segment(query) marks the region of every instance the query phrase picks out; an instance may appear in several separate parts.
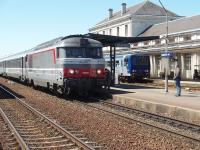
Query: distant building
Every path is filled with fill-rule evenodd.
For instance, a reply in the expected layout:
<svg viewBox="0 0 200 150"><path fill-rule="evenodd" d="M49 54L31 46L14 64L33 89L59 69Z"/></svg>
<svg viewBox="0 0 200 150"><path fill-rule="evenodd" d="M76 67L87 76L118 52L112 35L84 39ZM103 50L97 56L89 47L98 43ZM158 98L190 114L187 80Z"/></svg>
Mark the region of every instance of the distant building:
<svg viewBox="0 0 200 150"><path fill-rule="evenodd" d="M124 36L155 36L166 37L166 14L163 8L147 0L144 1L144 2L134 6L127 8L125 3L123 3L121 11L114 13L112 9L109 9L109 14L107 18L88 30L89 32L109 35ZM182 72L182 77L186 79L193 79L194 69L200 70L200 16L186 17L182 17L172 12L168 11L168 18L169 22L168 26L169 30L168 41L168 50L172 52L177 61L170 61L170 71L174 71L175 67L177 63L181 66ZM117 52L118 54L129 53L144 53L150 56L151 68L151 77L155 78L159 77L160 72L163 72L163 65L161 55L166 49L166 41L163 37L159 40L148 41L131 44L131 48L122 49L118 48ZM108 53L106 49L105 49L104 53Z"/></svg>

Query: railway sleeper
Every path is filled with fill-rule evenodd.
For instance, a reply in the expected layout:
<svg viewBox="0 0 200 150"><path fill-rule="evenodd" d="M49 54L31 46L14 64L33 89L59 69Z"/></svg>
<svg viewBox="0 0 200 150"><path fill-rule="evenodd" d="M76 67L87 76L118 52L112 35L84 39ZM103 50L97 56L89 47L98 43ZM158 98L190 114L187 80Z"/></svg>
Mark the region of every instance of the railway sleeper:
<svg viewBox="0 0 200 150"><path fill-rule="evenodd" d="M43 134L31 135L23 134L25 135L20 135L24 138L29 138L27 137L32 138L36 138L41 137L41 139L44 135Z"/></svg>
<svg viewBox="0 0 200 150"><path fill-rule="evenodd" d="M53 140L51 141L56 140L63 139L66 137L64 136L56 136L54 137L49 137L35 138L36 139L31 138L27 138L26 141L31 141L29 142L36 141L46 141L46 140L50 141Z"/></svg>
<svg viewBox="0 0 200 150"><path fill-rule="evenodd" d="M59 140L53 139L55 140L50 140L36 141L31 141L27 142L30 144L28 145L34 145L37 141L37 144L48 144L57 143L70 142L70 140L68 139L63 139Z"/></svg>
<svg viewBox="0 0 200 150"><path fill-rule="evenodd" d="M35 134L33 135L37 134L40 134L42 132L40 131L35 130L33 131L19 131L19 133L23 135L24 134Z"/></svg>
<svg viewBox="0 0 200 150"><path fill-rule="evenodd" d="M29 125L25 126L21 125L15 125L15 128L17 128L17 130L20 129L26 129L29 128L27 129L35 128L35 126L33 125Z"/></svg>
<svg viewBox="0 0 200 150"><path fill-rule="evenodd" d="M75 136L79 138L79 137L83 137L85 135L81 134L77 134L79 133L75 134L72 134Z"/></svg>
<svg viewBox="0 0 200 150"><path fill-rule="evenodd" d="M12 145L7 145L7 149L12 150L21 150L21 147L19 145L15 145L11 146Z"/></svg>
<svg viewBox="0 0 200 150"><path fill-rule="evenodd" d="M80 139L80 140L85 142L88 141L88 138L82 137L78 139Z"/></svg>
<svg viewBox="0 0 200 150"><path fill-rule="evenodd" d="M61 141L49 141L51 142L48 141L42 142L28 143L29 147L32 147L37 145L41 147L41 146L44 147L48 147L60 145L67 145L74 146L74 142L73 144L72 142L68 140L65 140Z"/></svg>
<svg viewBox="0 0 200 150"><path fill-rule="evenodd" d="M68 131L72 134L83 134L83 132L81 131Z"/></svg>
<svg viewBox="0 0 200 150"><path fill-rule="evenodd" d="M57 148L69 148L67 149L71 148L69 149L73 148L77 148L79 147L75 145L77 144L72 143L74 144L65 144L61 145L49 146L40 146L42 147L33 146L31 147L30 145L30 149L44 149Z"/></svg>
<svg viewBox="0 0 200 150"><path fill-rule="evenodd" d="M34 128L26 129L22 128L17 130L20 132L23 131L21 132L26 131L31 131L38 130L38 128Z"/></svg>

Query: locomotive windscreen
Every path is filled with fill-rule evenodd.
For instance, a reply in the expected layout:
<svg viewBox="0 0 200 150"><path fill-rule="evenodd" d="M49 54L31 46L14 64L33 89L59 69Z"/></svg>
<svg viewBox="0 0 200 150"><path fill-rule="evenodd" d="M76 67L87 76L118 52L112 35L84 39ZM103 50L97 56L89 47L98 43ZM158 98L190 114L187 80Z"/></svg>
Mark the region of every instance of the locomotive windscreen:
<svg viewBox="0 0 200 150"><path fill-rule="evenodd" d="M66 48L58 48L57 51L57 57L60 58L103 58L103 55L102 48L92 47L88 48L82 47L71 47L73 48L67 47L68 48L64 47Z"/></svg>
<svg viewBox="0 0 200 150"><path fill-rule="evenodd" d="M149 65L149 57L147 56L132 56L135 57L131 60L133 60L133 65Z"/></svg>

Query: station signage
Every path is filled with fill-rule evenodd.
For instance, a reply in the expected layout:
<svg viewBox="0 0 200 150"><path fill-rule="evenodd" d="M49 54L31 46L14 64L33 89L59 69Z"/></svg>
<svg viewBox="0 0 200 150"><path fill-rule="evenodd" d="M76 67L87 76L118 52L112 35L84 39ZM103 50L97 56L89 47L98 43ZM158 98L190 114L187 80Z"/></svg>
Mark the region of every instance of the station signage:
<svg viewBox="0 0 200 150"><path fill-rule="evenodd" d="M162 53L161 56L162 57L166 58L170 58L173 57L173 53L169 52L164 52L166 53Z"/></svg>

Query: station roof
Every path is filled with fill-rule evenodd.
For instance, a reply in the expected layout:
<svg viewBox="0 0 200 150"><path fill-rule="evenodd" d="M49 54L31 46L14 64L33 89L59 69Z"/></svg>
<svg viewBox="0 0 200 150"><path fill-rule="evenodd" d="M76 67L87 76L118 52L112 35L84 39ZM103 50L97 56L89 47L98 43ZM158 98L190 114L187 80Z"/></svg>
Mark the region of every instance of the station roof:
<svg viewBox="0 0 200 150"><path fill-rule="evenodd" d="M181 33L179 34L186 32L191 32L200 29L200 15L195 15L197 16L186 17L174 20L168 22L169 34L176 34ZM152 35L156 36L166 34L166 22L162 22L164 23L155 24L142 33L140 36L147 36Z"/></svg>
<svg viewBox="0 0 200 150"><path fill-rule="evenodd" d="M97 34L89 33L84 36L86 36L90 38L94 39L101 42L104 46L115 46L113 45L118 44L121 43L119 44L135 43L143 41L145 41L159 39L159 36L153 36L137 37L125 37L115 36L107 35Z"/></svg>

